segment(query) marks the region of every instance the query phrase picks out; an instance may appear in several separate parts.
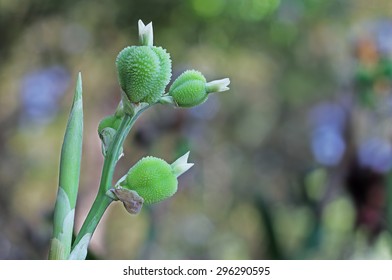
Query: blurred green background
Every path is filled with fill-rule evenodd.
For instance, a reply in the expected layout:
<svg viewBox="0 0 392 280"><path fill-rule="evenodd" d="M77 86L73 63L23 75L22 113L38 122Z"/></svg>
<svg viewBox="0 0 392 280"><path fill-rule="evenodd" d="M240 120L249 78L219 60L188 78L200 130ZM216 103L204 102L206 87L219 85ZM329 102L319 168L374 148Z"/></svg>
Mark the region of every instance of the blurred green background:
<svg viewBox="0 0 392 280"><path fill-rule="evenodd" d="M388 0L186 0L102 1L0 0L0 259L46 259L51 235L53 208L57 190L59 156L77 73L81 70L83 78L85 124L80 192L78 199L76 228L79 228L96 194L103 160L96 130L100 119L114 111L121 97L114 62L119 51L127 45L137 44L137 21L154 22L154 44L162 46L171 53L174 79L184 70L192 68L202 71L209 80L231 78L231 91L211 96L203 105L187 110L158 105L142 114L126 141L124 158L119 162L115 177L119 178L142 156L153 155L171 162L187 150L191 150L190 161L196 165L180 178L179 191L173 198L142 210L138 216L129 216L120 203L111 205L94 236L89 257L101 259L388 259L392 257L392 175L392 125L392 2Z"/></svg>

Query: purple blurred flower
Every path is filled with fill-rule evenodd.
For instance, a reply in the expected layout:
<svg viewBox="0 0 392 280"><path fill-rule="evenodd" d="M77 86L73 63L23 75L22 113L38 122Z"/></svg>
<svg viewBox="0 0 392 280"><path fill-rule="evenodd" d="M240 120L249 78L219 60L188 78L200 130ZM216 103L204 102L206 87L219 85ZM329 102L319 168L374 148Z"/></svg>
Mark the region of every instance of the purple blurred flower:
<svg viewBox="0 0 392 280"><path fill-rule="evenodd" d="M22 122L45 123L50 121L53 116L57 113L59 100L61 96L65 93L70 81L70 76L67 70L60 66L54 66L43 69L36 70L26 74L21 81L21 91L22 113Z"/></svg>
<svg viewBox="0 0 392 280"><path fill-rule="evenodd" d="M312 132L311 141L311 145L313 154L316 160L320 163L328 166L332 166L337 165L340 161L345 151L346 145L342 137L341 133L333 129L326 127L320 127Z"/></svg>
<svg viewBox="0 0 392 280"><path fill-rule="evenodd" d="M362 143L359 149L358 155L360 164L364 166L372 169L375 171L383 173L389 171L392 166L392 147L390 142L384 139L380 138L371 138Z"/></svg>
<svg viewBox="0 0 392 280"><path fill-rule="evenodd" d="M313 108L309 115L309 119L311 126L311 146L312 152L317 162L324 165L331 166L337 165L340 161L346 149L346 145L342 134L346 120L346 116L343 108L337 104L329 103L325 102Z"/></svg>

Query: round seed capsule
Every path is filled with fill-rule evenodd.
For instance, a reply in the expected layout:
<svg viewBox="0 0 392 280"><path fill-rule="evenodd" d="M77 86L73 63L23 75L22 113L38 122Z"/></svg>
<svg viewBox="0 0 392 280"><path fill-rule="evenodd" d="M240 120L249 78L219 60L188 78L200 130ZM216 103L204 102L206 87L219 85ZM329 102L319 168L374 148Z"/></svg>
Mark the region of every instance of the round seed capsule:
<svg viewBox="0 0 392 280"><path fill-rule="evenodd" d="M164 160L154 157L149 156L141 159L129 171L125 180L120 183L121 187L136 191L138 195L144 199L144 203L149 204L159 202L175 194L177 190L178 183L176 175L174 174L171 166Z"/></svg>
<svg viewBox="0 0 392 280"><path fill-rule="evenodd" d="M164 92L166 87L170 80L171 76L171 61L170 56L162 47L148 46L130 46L122 50L118 55L116 60L116 64L119 82L122 89L131 103L145 102L151 104L157 102Z"/></svg>
<svg viewBox="0 0 392 280"><path fill-rule="evenodd" d="M170 88L169 93L173 98L174 102L180 107L192 107L201 104L207 100L208 94L206 88L206 80L204 76L199 71L191 70L187 70L178 77L173 83Z"/></svg>

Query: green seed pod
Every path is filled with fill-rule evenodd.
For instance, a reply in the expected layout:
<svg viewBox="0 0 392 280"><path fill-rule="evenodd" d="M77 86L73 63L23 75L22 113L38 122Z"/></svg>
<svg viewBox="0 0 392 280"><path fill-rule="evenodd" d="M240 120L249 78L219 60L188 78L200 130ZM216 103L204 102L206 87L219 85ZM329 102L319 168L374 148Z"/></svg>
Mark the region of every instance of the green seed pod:
<svg viewBox="0 0 392 280"><path fill-rule="evenodd" d="M170 80L171 76L171 62L170 55L163 48L154 46L130 46L122 50L118 55L116 60L116 64L120 86L128 98L130 102L134 103L145 102L151 104L157 102L164 92L166 87Z"/></svg>
<svg viewBox="0 0 392 280"><path fill-rule="evenodd" d="M164 160L154 157L149 156L141 159L130 169L125 178L120 184L121 187L136 191L138 195L144 199L144 203L149 204L159 202L175 194L177 190L178 183L176 174L173 171L171 166Z"/></svg>
<svg viewBox="0 0 392 280"><path fill-rule="evenodd" d="M192 107L203 103L207 99L208 95L206 88L206 80L202 73L198 71L194 70L188 70L183 73L174 81L169 90L169 95L173 97L174 102L180 107Z"/></svg>
<svg viewBox="0 0 392 280"><path fill-rule="evenodd" d="M111 115L107 116L100 121L98 128L98 133L101 133L104 128L111 128L115 130L117 130L119 127L121 123L122 118L121 117L117 117L114 115Z"/></svg>
<svg viewBox="0 0 392 280"><path fill-rule="evenodd" d="M228 86L230 84L230 80L228 78L207 82L203 74L198 71L194 70L188 70L183 73L174 81L169 90L169 94L161 98L160 102L164 104L169 103L176 105L179 107L191 107L199 105L206 101L210 93L219 92L225 91L229 89Z"/></svg>

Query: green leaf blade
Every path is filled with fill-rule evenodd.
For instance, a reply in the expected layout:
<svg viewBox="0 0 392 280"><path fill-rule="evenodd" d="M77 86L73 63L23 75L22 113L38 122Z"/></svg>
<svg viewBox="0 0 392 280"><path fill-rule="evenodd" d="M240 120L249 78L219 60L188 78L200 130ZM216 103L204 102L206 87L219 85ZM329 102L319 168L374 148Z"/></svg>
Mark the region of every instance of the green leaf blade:
<svg viewBox="0 0 392 280"><path fill-rule="evenodd" d="M81 74L79 73L72 107L68 121L61 153L60 167L59 184L67 194L70 201L71 209L75 208L78 189L79 181L82 149L83 133L83 114L82 91L82 81Z"/></svg>
<svg viewBox="0 0 392 280"><path fill-rule="evenodd" d="M50 252L49 259L68 259L71 249L72 236L74 223L74 216L79 184L83 137L83 114L82 91L82 78L79 72L72 107L69 116L61 152L59 179L59 186L54 213L53 238L56 242L52 243L58 247L60 242L61 246L60 254ZM51 248L51 252L55 252L59 251Z"/></svg>

